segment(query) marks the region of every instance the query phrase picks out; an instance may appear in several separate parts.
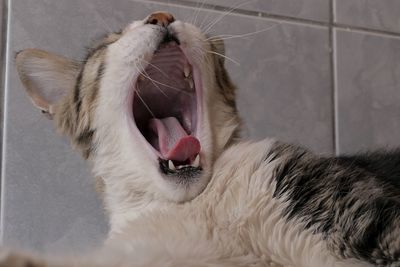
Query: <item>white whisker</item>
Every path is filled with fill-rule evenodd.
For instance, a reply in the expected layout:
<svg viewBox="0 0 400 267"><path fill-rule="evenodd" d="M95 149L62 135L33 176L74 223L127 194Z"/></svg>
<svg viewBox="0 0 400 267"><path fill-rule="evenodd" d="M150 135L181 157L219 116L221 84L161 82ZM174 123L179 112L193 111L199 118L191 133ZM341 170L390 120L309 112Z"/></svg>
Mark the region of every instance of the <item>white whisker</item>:
<svg viewBox="0 0 400 267"><path fill-rule="evenodd" d="M203 16L203 18L202 22L199 26L199 28L203 31L204 31L203 26L204 28L204 23L208 21L206 20L208 20L210 15L212 12L208 11L209 12L204 12L207 14ZM205 1L206 0L203 0L203 6L205 2ZM215 10L215 8L212 9Z"/></svg>
<svg viewBox="0 0 400 267"><path fill-rule="evenodd" d="M190 93L178 88L162 83L153 79L154 82L158 84L166 87L177 91L188 95L192 95Z"/></svg>
<svg viewBox="0 0 400 267"><path fill-rule="evenodd" d="M140 71L138 65L137 68L140 74L144 76L146 78L150 80L153 84L165 97L169 98L165 93L159 86L155 84L155 80L150 77L144 69L142 65Z"/></svg>
<svg viewBox="0 0 400 267"><path fill-rule="evenodd" d="M230 39L246 37L254 35L260 33L265 32L281 24L281 22L278 22L271 26L270 26L267 28L253 32L244 34L236 35L225 35L215 36L205 39L208 40L215 40L213 39L220 40L226 40Z"/></svg>
<svg viewBox="0 0 400 267"><path fill-rule="evenodd" d="M163 71L158 67L155 65L143 59L140 59L140 60L145 62L147 64L151 66L160 72L164 77L169 78L169 76Z"/></svg>
<svg viewBox="0 0 400 267"><path fill-rule="evenodd" d="M249 3L256 0L248 0L248 1L241 3L229 9L219 16L215 21L208 25L204 32L206 34L211 30L214 25L215 25L225 17L230 14L234 11L240 7Z"/></svg>
<svg viewBox="0 0 400 267"><path fill-rule="evenodd" d="M240 66L240 63L232 58L229 57L224 55L224 54L219 53L211 50L207 50L200 48L203 52L213 54L224 58L239 66Z"/></svg>
<svg viewBox="0 0 400 267"><path fill-rule="evenodd" d="M200 12L204 5L206 0L203 0L200 6L199 7L197 6L199 2L198 0L196 6L197 10L196 14L192 22L194 22L191 24L195 25L197 24L198 14L199 16Z"/></svg>
<svg viewBox="0 0 400 267"><path fill-rule="evenodd" d="M144 99L140 96L140 94L138 90L135 90L135 91L137 95L140 99L141 101L152 116L154 118L156 118L154 114L151 110L149 106L145 103Z"/></svg>
<svg viewBox="0 0 400 267"><path fill-rule="evenodd" d="M217 52L210 50L206 50L200 47L199 47L196 49L195 50L203 52L208 53L214 54L224 58L230 61L239 66L240 66L240 63L237 61L227 56Z"/></svg>
<svg viewBox="0 0 400 267"><path fill-rule="evenodd" d="M154 85L167 97L169 97L165 94L166 93L162 91L160 87L155 84L161 85L168 88L175 90L184 94L191 95L190 93L178 88L165 84L154 79L150 77L149 76L147 73L145 75L145 70L141 71L137 65L136 67L138 71L138 72L146 78L150 80L153 84Z"/></svg>
<svg viewBox="0 0 400 267"><path fill-rule="evenodd" d="M208 53L214 54L224 58L230 61L239 66L240 66L240 63L237 61L227 56L217 52L209 50L210 51L205 51Z"/></svg>
<svg viewBox="0 0 400 267"><path fill-rule="evenodd" d="M215 39L217 39L229 37L235 36L237 35L227 34L222 34L220 35L214 35L207 38L204 40L209 41Z"/></svg>
<svg viewBox="0 0 400 267"><path fill-rule="evenodd" d="M165 97L169 98L167 94L156 84L155 80L150 77L147 73L147 72L144 71L145 74L142 73L143 76L151 81L151 82Z"/></svg>

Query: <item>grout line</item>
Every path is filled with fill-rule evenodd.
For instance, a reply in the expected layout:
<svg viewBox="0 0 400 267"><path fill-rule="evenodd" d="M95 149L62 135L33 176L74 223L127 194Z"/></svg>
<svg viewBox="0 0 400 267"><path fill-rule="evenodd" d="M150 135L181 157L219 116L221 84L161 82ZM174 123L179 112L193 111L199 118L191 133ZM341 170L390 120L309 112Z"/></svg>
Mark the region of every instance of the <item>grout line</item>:
<svg viewBox="0 0 400 267"><path fill-rule="evenodd" d="M235 9L230 12L230 14L239 15L243 15L253 17L268 19L278 20L290 23L299 23L308 25L313 26L330 27L345 30L369 34L376 34L386 36L396 37L400 38L400 32L389 31L389 30L372 29L360 26L351 25L342 23L337 23L332 20L327 22L289 16L273 14L274 13L263 12L241 9ZM168 4L163 0L132 0L137 2L152 3L157 3L159 4L193 8L202 10L207 11L225 12L231 8L223 6L205 3L200 7L198 5L196 1L180 0L168 0ZM330 16L334 15L334 7L333 2L330 2Z"/></svg>
<svg viewBox="0 0 400 267"><path fill-rule="evenodd" d="M4 209L5 205L4 201L5 183L5 172L6 160L5 156L6 150L6 142L7 140L6 135L7 109L8 92L9 78L9 64L4 64L9 62L10 56L10 50L9 43L10 39L11 15L11 6L12 0L4 0L3 3L3 23L2 28L3 32L2 41L2 54L4 57L2 60L3 67L2 76L2 83L3 89L2 94L3 102L2 110L3 110L1 134L2 134L1 157L1 171L0 202L0 244L4 244Z"/></svg>
<svg viewBox="0 0 400 267"><path fill-rule="evenodd" d="M338 78L337 63L338 65L337 58L337 40L336 31L333 31L332 35L333 45L333 79L334 83L333 90L334 88L333 94L334 102L335 118L334 116L335 134L335 148L336 156L339 156L341 152L340 147L339 123L339 104L338 95L339 93L337 85Z"/></svg>
<svg viewBox="0 0 400 267"><path fill-rule="evenodd" d="M336 118L335 101L334 93L335 87L334 83L335 83L333 76L334 76L334 58L333 30L333 20L334 22L333 13L333 0L329 0L329 26L328 30L329 40L329 57L330 73L330 77L331 106L332 104L331 110L332 114L331 114L332 136L331 145L332 143L333 152L336 156L337 147L336 142L336 127L335 122Z"/></svg>
<svg viewBox="0 0 400 267"><path fill-rule="evenodd" d="M388 37L386 36L400 38L400 33L395 32L391 31L382 30L374 29L367 28L358 26L354 26L335 22L334 24L333 22L333 27L338 29L356 32L361 33L369 34L380 35L384 37Z"/></svg>
<svg viewBox="0 0 400 267"><path fill-rule="evenodd" d="M334 141L333 139L334 148L334 152L336 156L340 156L340 145L339 138L340 138L339 131L339 118L338 114L339 110L337 80L337 45L336 31L337 27L335 27L336 19L336 14L335 10L336 0L330 0L330 17L331 25L330 29L331 53L331 76L332 86L333 120L333 127L334 135L333 133Z"/></svg>
<svg viewBox="0 0 400 267"><path fill-rule="evenodd" d="M332 127L332 136L333 154L338 155L339 148L338 147L338 140L339 136L337 131L338 127L337 121L338 121L337 115L337 111L336 84L336 58L335 60L336 54L336 47L335 45L336 39L334 35L335 30L333 25L335 21L334 6L334 0L329 0L329 39L330 51L329 58L330 64L331 100L332 108L331 106L332 114L332 121L331 119Z"/></svg>
<svg viewBox="0 0 400 267"><path fill-rule="evenodd" d="M289 16L275 14L271 13L242 9L238 8L231 11L232 7L203 3L201 7L199 7L196 1L178 0L168 0L168 4L163 0L132 0L137 2L156 3L167 5L180 6L193 8L202 10L206 11L225 12L229 10L229 14L250 16L251 17L264 18L268 19L281 20L287 22L292 22L305 24L317 26L326 26L324 27L330 26L328 22L319 21L310 19L300 18Z"/></svg>
<svg viewBox="0 0 400 267"><path fill-rule="evenodd" d="M0 17L0 47L0 60L1 64L0 69L0 81L1 87L3 90L0 90L0 101L3 99L4 83L4 68L5 64L4 57L5 53L4 53L6 41L5 35L6 20L7 15L4 1L0 1L0 8L1 12ZM2 102L0 102L0 122L1 118L4 111L3 109ZM2 129L0 125L0 136L2 133ZM0 150L2 146L2 142L0 142ZM2 159L0 154L0 156L0 163Z"/></svg>

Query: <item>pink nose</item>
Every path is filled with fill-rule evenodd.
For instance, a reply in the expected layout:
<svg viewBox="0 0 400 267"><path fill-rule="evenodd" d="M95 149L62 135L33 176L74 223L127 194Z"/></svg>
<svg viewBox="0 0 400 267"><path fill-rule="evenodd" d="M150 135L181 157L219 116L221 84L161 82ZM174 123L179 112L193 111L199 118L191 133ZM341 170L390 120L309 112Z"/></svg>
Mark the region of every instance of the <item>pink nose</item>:
<svg viewBox="0 0 400 267"><path fill-rule="evenodd" d="M154 12L156 13L152 13L148 18L146 22L148 24L158 25L163 27L167 27L170 24L175 21L175 19L172 14L171 14L167 12Z"/></svg>

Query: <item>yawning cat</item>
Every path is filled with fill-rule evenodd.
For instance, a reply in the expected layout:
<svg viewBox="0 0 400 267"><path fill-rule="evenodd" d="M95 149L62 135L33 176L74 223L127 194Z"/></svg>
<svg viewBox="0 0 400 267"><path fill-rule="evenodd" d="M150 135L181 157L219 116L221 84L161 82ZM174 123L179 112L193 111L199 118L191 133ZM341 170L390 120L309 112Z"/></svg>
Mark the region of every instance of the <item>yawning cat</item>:
<svg viewBox="0 0 400 267"><path fill-rule="evenodd" d="M92 254L80 258L50 259L36 258L16 253L3 253L0 266L70 267L75 266L100 267L173 266L297 266L310 267L333 266L400 266L400 152L381 152L353 157L329 158L319 157L304 149L269 139L257 142L239 141L240 122L235 102L235 89L224 67L224 46L221 40L207 37L195 26L177 20L167 12L155 12L143 20L133 22L120 32L110 34L93 46L83 61L79 62L36 49L23 50L17 54L16 61L20 77L34 105L54 121L58 130L69 137L73 145L82 151L83 155L91 164L110 218L110 234L103 247Z"/></svg>

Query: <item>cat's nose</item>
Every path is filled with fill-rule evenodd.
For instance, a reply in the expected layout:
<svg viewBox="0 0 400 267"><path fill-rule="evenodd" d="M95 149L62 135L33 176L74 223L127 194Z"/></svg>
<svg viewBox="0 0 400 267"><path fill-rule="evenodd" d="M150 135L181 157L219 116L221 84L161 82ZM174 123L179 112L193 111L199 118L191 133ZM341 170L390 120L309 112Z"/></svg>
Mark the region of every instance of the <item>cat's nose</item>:
<svg viewBox="0 0 400 267"><path fill-rule="evenodd" d="M167 27L170 24L175 21L175 19L172 14L171 14L167 12L154 12L156 13L152 13L148 18L146 22L148 24L158 25L163 27Z"/></svg>

